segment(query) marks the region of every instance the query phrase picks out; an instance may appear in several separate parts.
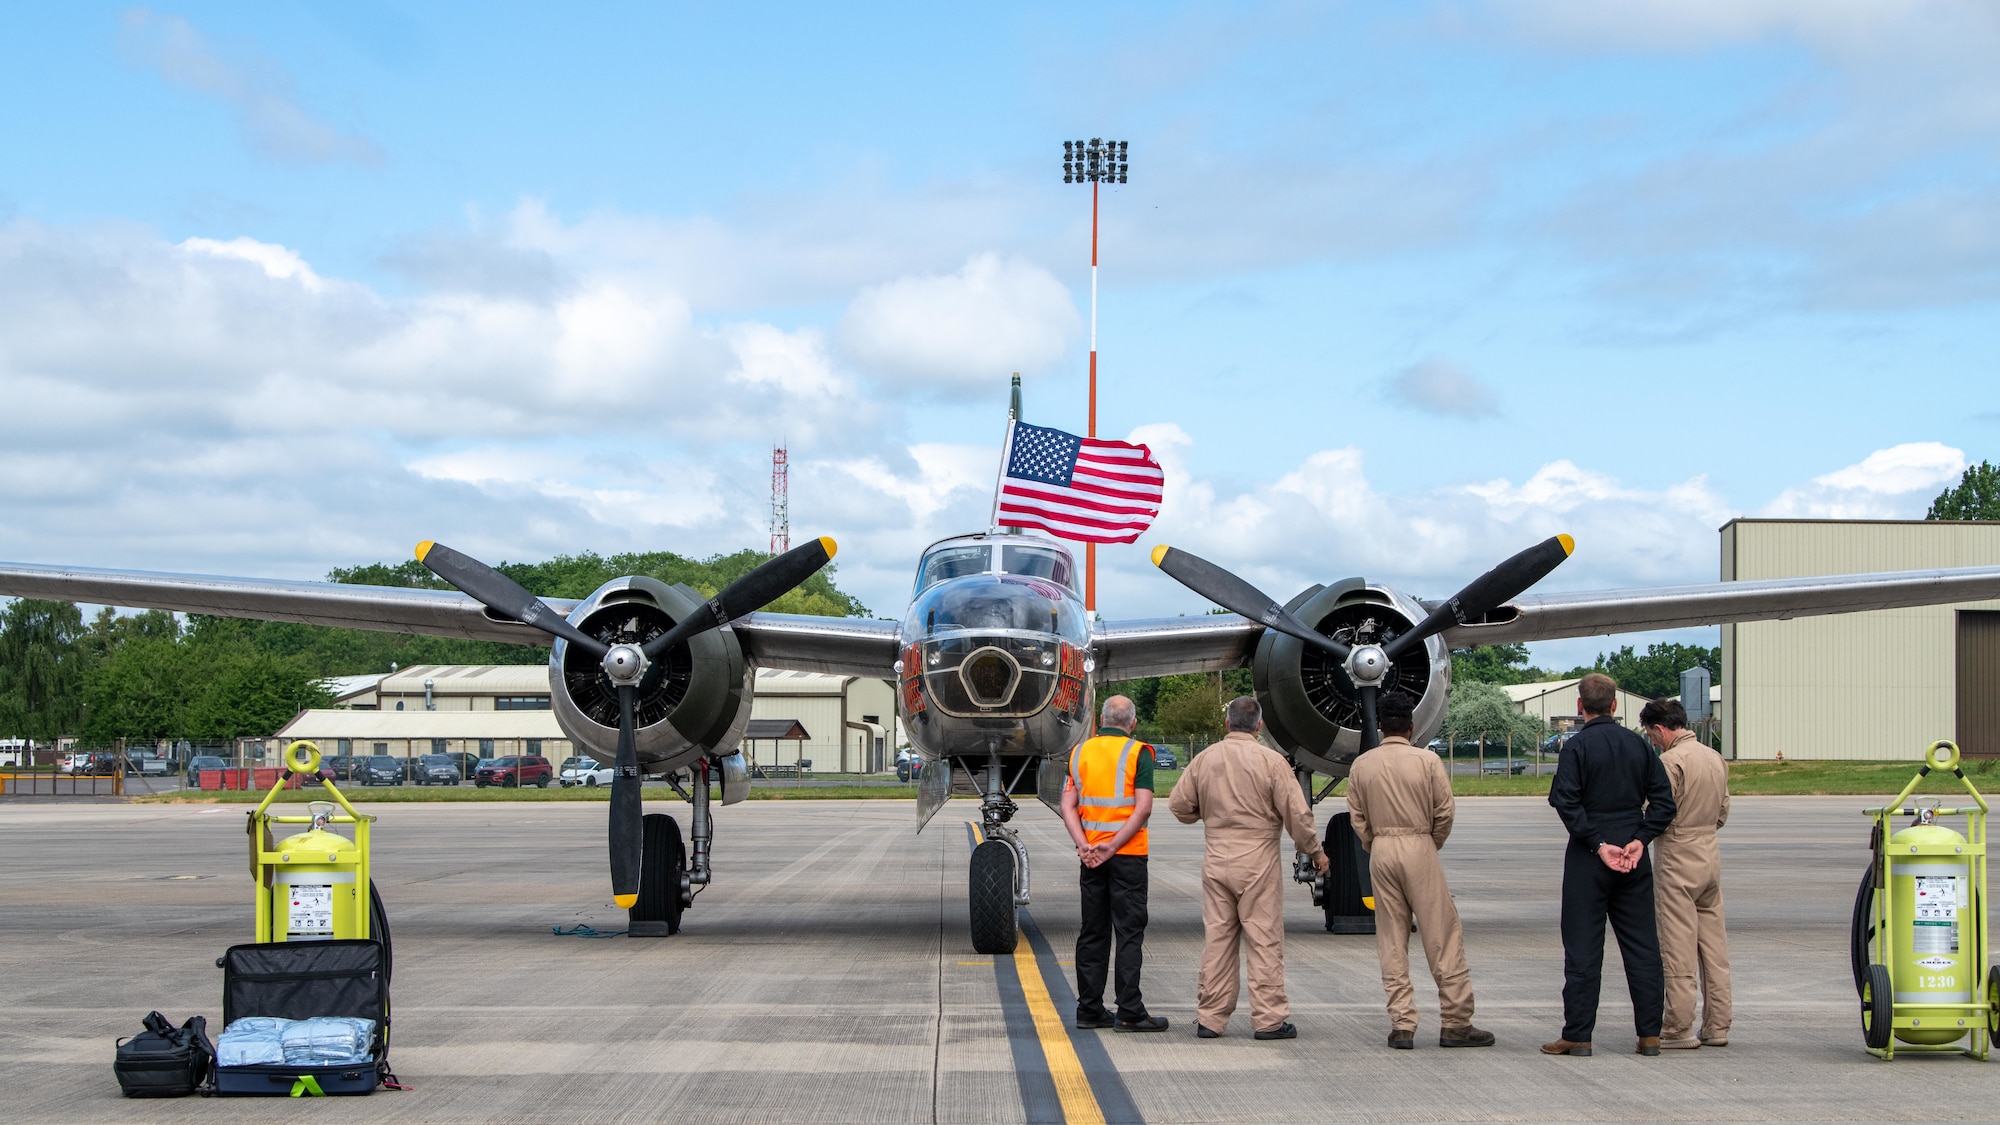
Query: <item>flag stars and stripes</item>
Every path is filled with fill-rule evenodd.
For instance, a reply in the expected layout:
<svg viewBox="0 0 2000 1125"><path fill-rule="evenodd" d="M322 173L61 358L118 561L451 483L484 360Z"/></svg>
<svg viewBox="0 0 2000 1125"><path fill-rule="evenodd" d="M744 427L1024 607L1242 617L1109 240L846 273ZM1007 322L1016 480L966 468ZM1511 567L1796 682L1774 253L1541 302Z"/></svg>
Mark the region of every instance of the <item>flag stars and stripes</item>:
<svg viewBox="0 0 2000 1125"><path fill-rule="evenodd" d="M1076 541L1129 543L1139 538L1157 515L1163 492L1164 474L1146 446L1081 437L1063 431L1016 422L1010 430L1006 465L996 503L996 521L1007 525L1038 528Z"/></svg>

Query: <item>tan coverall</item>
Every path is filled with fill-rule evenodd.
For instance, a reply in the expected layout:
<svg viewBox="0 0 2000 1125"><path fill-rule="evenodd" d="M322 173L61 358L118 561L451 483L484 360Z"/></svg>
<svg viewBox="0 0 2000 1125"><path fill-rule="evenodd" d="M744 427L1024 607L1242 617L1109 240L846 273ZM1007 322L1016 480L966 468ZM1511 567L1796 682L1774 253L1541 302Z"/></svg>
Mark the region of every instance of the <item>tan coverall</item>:
<svg viewBox="0 0 2000 1125"><path fill-rule="evenodd" d="M1662 1039L1691 1038L1695 1013L1697 968L1704 996L1701 1038L1726 1037L1731 1023L1732 1005L1717 834L1728 815L1727 766L1720 754L1697 739L1692 731L1681 730L1660 757L1672 785L1677 811L1672 825L1654 843L1654 871L1658 930L1666 987Z"/></svg>
<svg viewBox="0 0 2000 1125"><path fill-rule="evenodd" d="M1409 971L1408 940L1414 912L1428 964L1438 990L1441 1026L1450 1029L1470 1027L1474 1007L1460 921L1437 853L1450 833L1456 809L1446 768L1436 753L1414 747L1405 737L1392 736L1355 760L1349 777L1347 801L1353 827L1368 855L1374 892L1378 958L1393 1031L1415 1031L1419 1020Z"/></svg>
<svg viewBox="0 0 2000 1125"><path fill-rule="evenodd" d="M1274 1031L1287 1021L1289 1010L1283 982L1283 875L1277 839L1281 828L1290 834L1298 850L1314 858L1323 853L1311 812L1288 761L1247 733L1229 732L1223 740L1197 753L1173 788L1168 806L1181 823L1205 822L1203 877L1205 942L1196 995L1199 1025L1219 1033L1224 1031L1238 999L1238 938L1246 942L1253 1030Z"/></svg>

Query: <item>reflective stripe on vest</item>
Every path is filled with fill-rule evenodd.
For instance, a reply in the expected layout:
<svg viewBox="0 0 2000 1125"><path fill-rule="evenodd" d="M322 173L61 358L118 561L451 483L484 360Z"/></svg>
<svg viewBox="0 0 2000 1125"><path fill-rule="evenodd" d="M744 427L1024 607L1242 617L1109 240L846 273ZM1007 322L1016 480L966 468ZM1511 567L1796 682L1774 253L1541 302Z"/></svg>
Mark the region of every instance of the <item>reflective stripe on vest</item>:
<svg viewBox="0 0 2000 1125"><path fill-rule="evenodd" d="M1111 796L1092 796L1085 787L1079 767L1079 753L1072 753L1070 767L1071 780L1078 794L1080 822L1086 833L1103 833L1107 838L1123 828L1136 804L1136 797L1128 783L1136 745L1135 737L1128 737L1121 748L1112 782ZM1108 811L1097 815L1116 819L1082 819L1083 809L1100 809Z"/></svg>

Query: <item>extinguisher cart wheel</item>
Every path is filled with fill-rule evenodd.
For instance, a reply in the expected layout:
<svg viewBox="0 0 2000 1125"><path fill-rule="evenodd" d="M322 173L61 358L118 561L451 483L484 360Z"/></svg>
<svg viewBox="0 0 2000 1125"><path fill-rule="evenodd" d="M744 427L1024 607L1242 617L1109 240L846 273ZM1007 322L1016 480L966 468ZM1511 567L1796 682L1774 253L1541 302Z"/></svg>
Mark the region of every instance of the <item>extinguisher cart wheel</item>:
<svg viewBox="0 0 2000 1125"><path fill-rule="evenodd" d="M1893 1031L1893 990L1887 965L1877 963L1867 966L1861 997L1861 1019L1866 1046L1872 1050L1882 1050L1889 1047Z"/></svg>

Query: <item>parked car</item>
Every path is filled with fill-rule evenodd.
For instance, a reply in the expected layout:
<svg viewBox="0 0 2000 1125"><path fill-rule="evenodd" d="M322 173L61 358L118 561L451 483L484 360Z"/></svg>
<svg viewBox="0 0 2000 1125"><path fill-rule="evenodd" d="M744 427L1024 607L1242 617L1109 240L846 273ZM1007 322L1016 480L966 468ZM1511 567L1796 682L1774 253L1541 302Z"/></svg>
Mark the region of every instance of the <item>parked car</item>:
<svg viewBox="0 0 2000 1125"><path fill-rule="evenodd" d="M350 754L326 757L322 759L322 771L336 781L350 781L355 779L354 769L357 759ZM365 761L365 757L359 760Z"/></svg>
<svg viewBox="0 0 2000 1125"><path fill-rule="evenodd" d="M1575 733L1567 731L1550 734L1541 744L1541 750L1545 753L1557 753L1566 742Z"/></svg>
<svg viewBox="0 0 2000 1125"><path fill-rule="evenodd" d="M1175 754L1167 749L1155 747L1154 752L1156 768L1170 770L1179 768L1178 760Z"/></svg>
<svg viewBox="0 0 2000 1125"><path fill-rule="evenodd" d="M912 750L906 748L898 751L896 759L896 773L899 781L908 782L914 780L921 771L923 764L922 759Z"/></svg>
<svg viewBox="0 0 2000 1125"><path fill-rule="evenodd" d="M439 784L456 786L463 780L460 765L455 755L447 754L426 754L417 759L411 780L414 784L421 785Z"/></svg>
<svg viewBox="0 0 2000 1125"><path fill-rule="evenodd" d="M451 753L445 756L450 757L459 769L462 780L472 780L475 775L477 767L481 761L475 753L461 751Z"/></svg>
<svg viewBox="0 0 2000 1125"><path fill-rule="evenodd" d="M356 760L352 779L359 784L369 786L381 784L400 785L406 780L404 760L388 755L374 755Z"/></svg>
<svg viewBox="0 0 2000 1125"><path fill-rule="evenodd" d="M495 786L508 787L535 786L546 788L555 780L555 771L547 759L539 755L522 755L496 758L483 763L475 774L475 784L479 787Z"/></svg>
<svg viewBox="0 0 2000 1125"><path fill-rule="evenodd" d="M98 751L77 756L77 760L70 772L75 775L92 776L113 776L131 772L130 762L120 754L109 751Z"/></svg>
<svg viewBox="0 0 2000 1125"><path fill-rule="evenodd" d="M575 757L567 760L558 780L561 787L609 785L613 781L614 770L589 757Z"/></svg>
<svg viewBox="0 0 2000 1125"><path fill-rule="evenodd" d="M186 765L186 783L189 788L198 787L201 772L207 770L221 770L229 768L227 760L218 756L203 755L191 758Z"/></svg>
<svg viewBox="0 0 2000 1125"><path fill-rule="evenodd" d="M165 776L173 772L173 765L159 750L147 748L130 748L125 751L128 763L128 771L146 776Z"/></svg>

